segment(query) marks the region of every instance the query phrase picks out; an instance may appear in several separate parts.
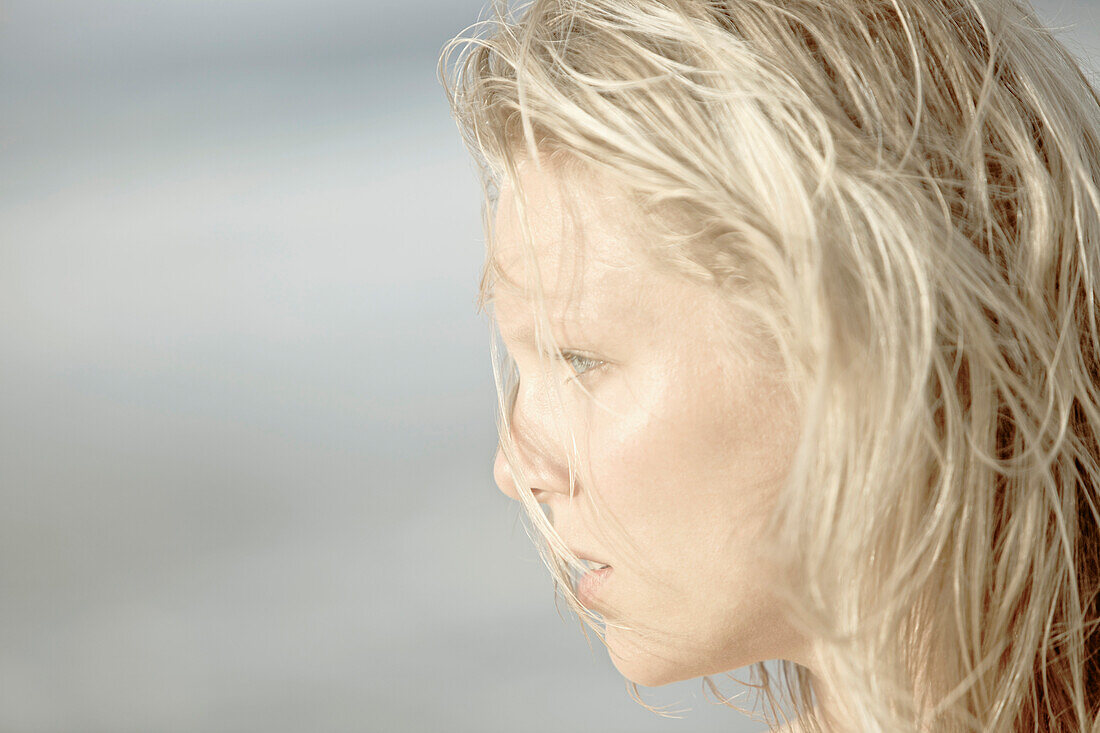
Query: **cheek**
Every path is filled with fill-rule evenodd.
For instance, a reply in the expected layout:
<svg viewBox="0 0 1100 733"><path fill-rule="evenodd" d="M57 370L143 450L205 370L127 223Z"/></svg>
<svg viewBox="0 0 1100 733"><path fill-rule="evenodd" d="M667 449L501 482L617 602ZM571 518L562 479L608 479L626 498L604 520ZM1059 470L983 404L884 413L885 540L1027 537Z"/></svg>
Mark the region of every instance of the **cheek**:
<svg viewBox="0 0 1100 733"><path fill-rule="evenodd" d="M674 497L670 495L670 477L683 474L691 462L691 456L683 451L688 445L683 434L683 420L670 421L670 408L667 384L658 379L636 380L630 382L624 381L601 394L606 408L592 407L587 409L583 425L585 451L581 457L591 471L591 489L616 517L640 521L649 515L660 514Z"/></svg>
<svg viewBox="0 0 1100 733"><path fill-rule="evenodd" d="M788 466L795 442L790 406L767 375L748 372L734 376L703 360L654 374L603 395L610 410L587 409L578 446L587 446L581 457L590 469L591 488L599 505L607 509L638 544L676 557L650 557L647 562L698 559L699 552L716 553L744 550L774 504L774 496Z"/></svg>

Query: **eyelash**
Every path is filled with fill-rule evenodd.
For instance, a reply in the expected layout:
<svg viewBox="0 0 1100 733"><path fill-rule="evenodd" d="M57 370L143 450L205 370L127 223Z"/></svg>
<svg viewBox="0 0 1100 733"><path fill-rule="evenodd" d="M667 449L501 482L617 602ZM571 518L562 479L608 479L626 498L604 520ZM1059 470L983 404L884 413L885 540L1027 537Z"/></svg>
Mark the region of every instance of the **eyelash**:
<svg viewBox="0 0 1100 733"><path fill-rule="evenodd" d="M573 373L573 378L578 378L603 365L603 361L574 352L565 350L559 352L561 357L569 366ZM582 362L586 365L582 370L577 368L574 362L578 360Z"/></svg>

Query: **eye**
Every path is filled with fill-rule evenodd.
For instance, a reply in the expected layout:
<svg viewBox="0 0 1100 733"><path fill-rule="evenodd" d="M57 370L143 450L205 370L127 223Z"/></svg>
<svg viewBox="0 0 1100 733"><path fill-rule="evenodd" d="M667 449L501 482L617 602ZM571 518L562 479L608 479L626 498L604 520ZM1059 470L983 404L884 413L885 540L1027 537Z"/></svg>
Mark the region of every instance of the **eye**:
<svg viewBox="0 0 1100 733"><path fill-rule="evenodd" d="M591 370L603 365L603 361L574 352L564 350L560 352L562 358L571 368L575 376L579 377Z"/></svg>

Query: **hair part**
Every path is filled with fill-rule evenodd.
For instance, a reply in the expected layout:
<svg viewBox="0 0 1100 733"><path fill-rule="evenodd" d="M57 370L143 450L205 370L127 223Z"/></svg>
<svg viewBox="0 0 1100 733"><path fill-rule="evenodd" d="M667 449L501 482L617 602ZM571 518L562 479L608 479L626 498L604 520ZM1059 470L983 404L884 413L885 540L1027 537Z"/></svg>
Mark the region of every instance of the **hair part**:
<svg viewBox="0 0 1100 733"><path fill-rule="evenodd" d="M513 12L500 0L493 18L448 44L440 63L454 114L483 175L491 263L491 214L502 181L515 185L520 160L564 159L619 180L663 228L650 253L666 266L711 282L774 343L803 411L802 439L772 527L778 550L800 582L788 592L799 621L819 642L819 660L838 707L856 729L868 731L1100 730L1100 637L1096 632L1100 586L1100 330L1096 313L1100 272L1100 98L1075 61L1024 0L537 0ZM756 666L775 723L787 699L811 731L823 726L811 707L821 681L789 662L778 677ZM547 559L574 610L583 615L564 573L571 560L517 473L517 484ZM501 445L510 452L510 397L498 359ZM495 277L488 264L482 282L483 303Z"/></svg>

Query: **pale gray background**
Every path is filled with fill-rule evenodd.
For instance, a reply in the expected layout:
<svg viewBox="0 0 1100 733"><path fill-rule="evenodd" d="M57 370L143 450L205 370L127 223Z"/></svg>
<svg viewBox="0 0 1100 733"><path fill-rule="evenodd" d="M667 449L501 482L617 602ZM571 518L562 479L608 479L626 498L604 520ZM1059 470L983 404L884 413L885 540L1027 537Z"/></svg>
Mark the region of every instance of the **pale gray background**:
<svg viewBox="0 0 1100 733"><path fill-rule="evenodd" d="M659 719L633 703L601 647L590 652L574 620L561 618L514 507L491 484L493 398L486 329L473 305L481 248L478 190L435 78L435 58L445 39L478 17L481 1L17 0L0 4L0 731L454 731L760 731L762 726L708 702L697 681L648 692L651 703L694 706L684 721ZM1049 0L1041 7L1083 55L1100 56L1099 11L1090 2Z"/></svg>

